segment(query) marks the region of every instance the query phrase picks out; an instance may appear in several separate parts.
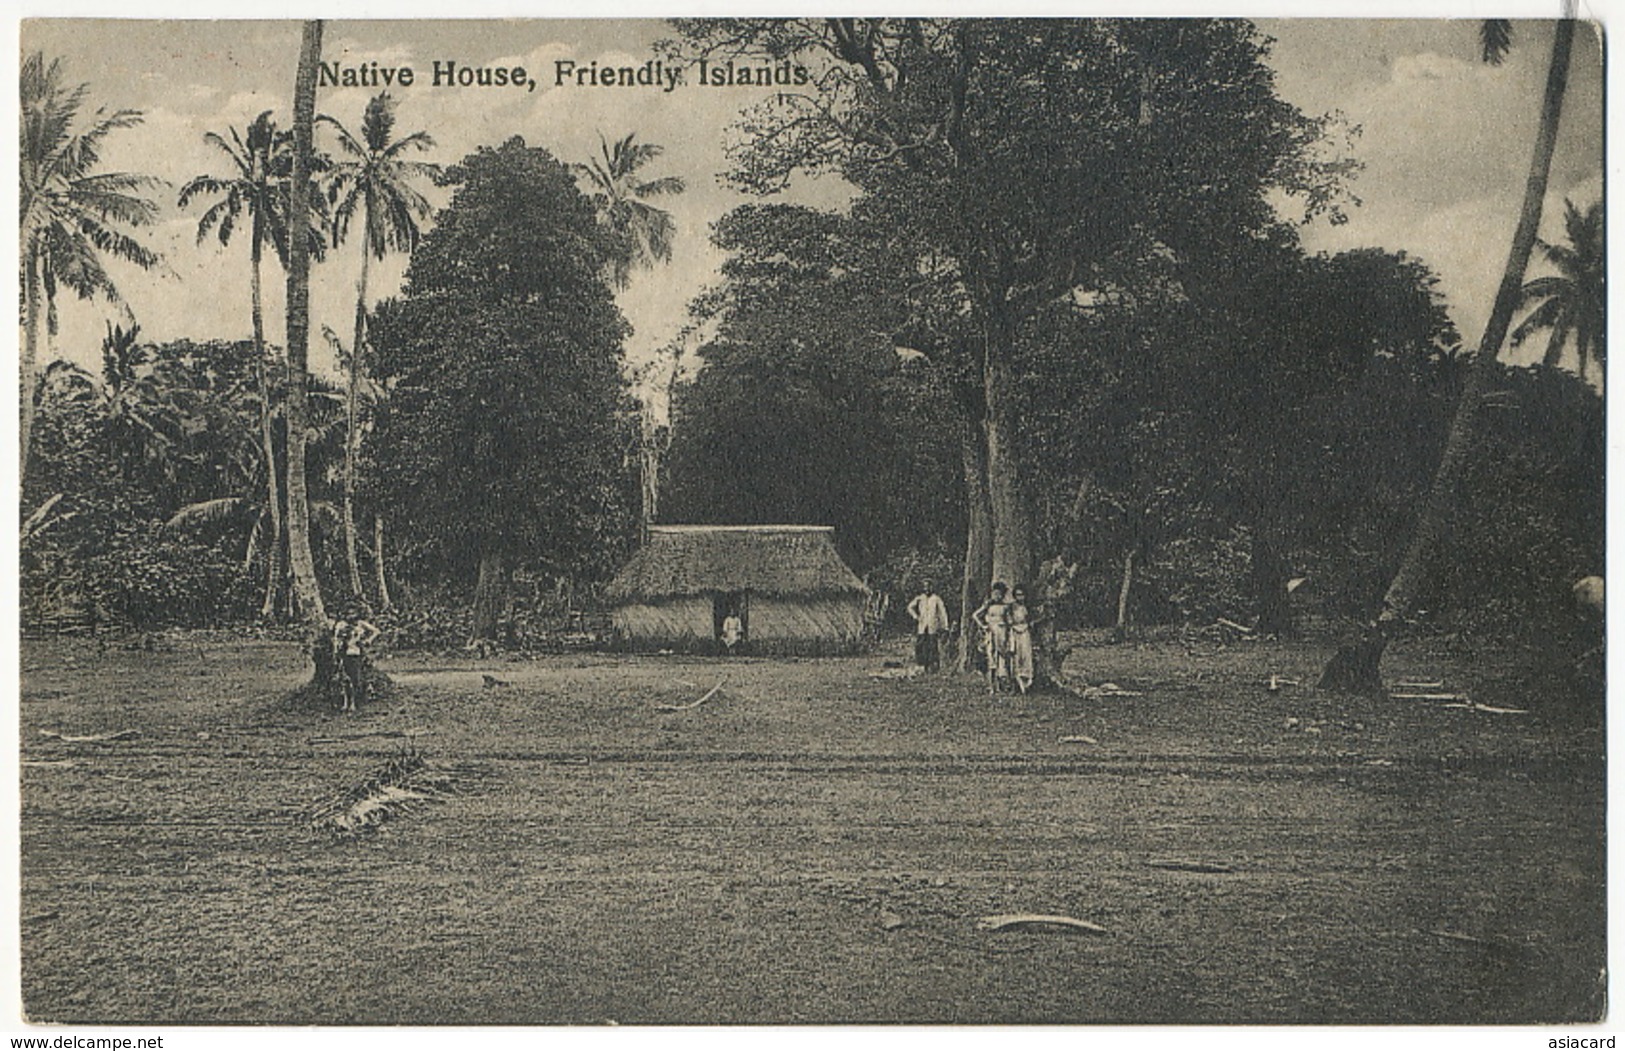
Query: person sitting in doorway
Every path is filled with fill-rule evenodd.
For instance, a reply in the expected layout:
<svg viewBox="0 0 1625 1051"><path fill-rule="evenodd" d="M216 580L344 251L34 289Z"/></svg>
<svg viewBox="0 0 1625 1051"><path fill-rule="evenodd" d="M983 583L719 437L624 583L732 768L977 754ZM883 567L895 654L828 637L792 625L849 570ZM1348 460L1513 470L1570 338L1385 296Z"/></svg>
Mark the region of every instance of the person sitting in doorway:
<svg viewBox="0 0 1625 1051"><path fill-rule="evenodd" d="M737 648L743 640L744 634L743 622L736 607L730 607L722 623L720 637L725 655L732 656Z"/></svg>

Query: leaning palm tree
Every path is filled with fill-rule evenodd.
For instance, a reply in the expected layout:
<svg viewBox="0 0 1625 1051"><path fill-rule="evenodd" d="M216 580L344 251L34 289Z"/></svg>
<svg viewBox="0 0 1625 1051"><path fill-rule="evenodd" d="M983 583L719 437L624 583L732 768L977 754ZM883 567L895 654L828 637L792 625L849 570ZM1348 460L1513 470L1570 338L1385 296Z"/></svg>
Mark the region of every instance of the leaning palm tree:
<svg viewBox="0 0 1625 1051"><path fill-rule="evenodd" d="M269 110L255 118L244 135L229 127L229 139L210 131L204 139L227 156L233 169L230 176L199 175L183 186L177 203L183 208L199 197L219 197L200 217L197 233L199 244L213 231L222 246L229 244L246 216L249 233L251 304L256 379L260 401L260 440L266 465L267 507L270 519L266 588L261 611L262 617L272 617L283 574L281 555L283 528L278 478L275 466L272 399L263 324L261 266L265 245L270 245L285 268L288 256L287 183L291 166L291 133L278 129ZM310 230L311 248L319 252L323 239L318 215Z"/></svg>
<svg viewBox="0 0 1625 1051"><path fill-rule="evenodd" d="M616 289L626 289L634 269L670 261L676 230L671 214L646 202L650 198L680 193L686 188L681 177L671 176L645 181L639 175L640 169L664 154L663 146L636 142L635 132L611 145L600 135L601 157L572 167L588 180L601 222L618 242L618 250L610 257L608 278Z"/></svg>
<svg viewBox="0 0 1625 1051"><path fill-rule="evenodd" d="M1575 26L1573 18L1563 18L1556 23L1540 117L1521 212L1494 305L1452 419L1441 458L1420 517L1376 617L1365 625L1357 640L1340 648L1329 660L1319 682L1319 688L1381 694L1380 663L1388 643L1414 607L1426 576L1443 544L1446 528L1471 448L1479 408L1500 374L1499 355L1523 292L1525 272L1536 241L1562 111ZM1482 26L1482 51L1485 61L1498 64L1511 44L1511 24L1503 20L1488 20Z"/></svg>
<svg viewBox="0 0 1625 1051"><path fill-rule="evenodd" d="M310 512L306 471L308 408L309 273L311 252L307 238L291 237L289 243L286 298L288 382L286 402L287 434L287 541L296 595L302 614L318 634L326 630L327 618L316 573L310 535ZM289 214L305 215L312 205L313 133L316 83L321 51L322 21L312 20L304 22L294 93L289 199Z"/></svg>
<svg viewBox="0 0 1625 1051"><path fill-rule="evenodd" d="M365 366L365 331L369 261L374 257L382 260L389 251L413 252L421 235L420 222L430 214L431 204L411 184L415 178L435 178L438 165L406 159L407 152L432 149L433 139L422 130L398 139L393 138L395 122L394 100L385 92L371 98L365 111L359 139L332 117L317 117L334 128L342 157L331 169L330 193L334 202L333 224L336 243L347 235L351 221L358 219L361 230L361 261L348 380L347 427L343 495L343 528L351 592L358 599L362 593L354 518L355 473L360 441L358 407ZM381 603L388 606L381 551L375 551ZM375 521L375 537L381 533L381 521Z"/></svg>
<svg viewBox="0 0 1625 1051"><path fill-rule="evenodd" d="M1511 334L1514 347L1539 330L1551 331L1543 361L1548 366L1556 366L1571 336L1576 348L1578 373L1584 376L1591 361L1606 365L1604 202L1599 199L1583 212L1565 199L1565 231L1568 244L1537 243L1557 274L1537 278L1522 286L1523 301L1541 300Z"/></svg>
<svg viewBox="0 0 1625 1051"><path fill-rule="evenodd" d="M118 291L103 266L103 257L129 261L145 269L156 265L159 256L133 238L124 228L146 226L155 220L158 208L140 192L162 185L160 180L135 173L96 173L104 140L114 131L139 125L142 114L131 110L97 111L86 129L76 134L73 129L89 85L65 88L59 59L46 63L42 52L26 56L20 71L21 120L19 165L21 269L25 337L21 359L22 386L21 473L26 473L38 382L38 346L42 320L52 334L56 328L55 297L60 285L87 299L99 296L118 303Z"/></svg>

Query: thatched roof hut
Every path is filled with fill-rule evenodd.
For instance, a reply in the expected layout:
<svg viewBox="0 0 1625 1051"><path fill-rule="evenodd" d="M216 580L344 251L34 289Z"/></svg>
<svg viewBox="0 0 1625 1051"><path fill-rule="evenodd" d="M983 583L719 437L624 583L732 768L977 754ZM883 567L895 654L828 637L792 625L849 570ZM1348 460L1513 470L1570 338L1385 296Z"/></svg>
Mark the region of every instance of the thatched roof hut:
<svg viewBox="0 0 1625 1051"><path fill-rule="evenodd" d="M605 590L618 636L630 648L717 652L725 619L731 611L740 618L745 636L740 649L749 653L849 653L861 646L866 587L841 559L833 544L833 527L796 525L728 526L651 526L649 539Z"/></svg>

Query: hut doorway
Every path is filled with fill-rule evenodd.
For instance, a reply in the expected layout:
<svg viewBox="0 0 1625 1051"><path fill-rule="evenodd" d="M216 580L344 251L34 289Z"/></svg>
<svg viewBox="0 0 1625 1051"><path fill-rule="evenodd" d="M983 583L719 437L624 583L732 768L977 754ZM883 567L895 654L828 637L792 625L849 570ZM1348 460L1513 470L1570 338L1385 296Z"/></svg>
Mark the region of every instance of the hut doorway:
<svg viewBox="0 0 1625 1051"><path fill-rule="evenodd" d="M749 609L748 592L744 591L715 593L713 599L713 636L721 647L725 636L725 623L730 614L736 615L740 622L740 641L749 640Z"/></svg>

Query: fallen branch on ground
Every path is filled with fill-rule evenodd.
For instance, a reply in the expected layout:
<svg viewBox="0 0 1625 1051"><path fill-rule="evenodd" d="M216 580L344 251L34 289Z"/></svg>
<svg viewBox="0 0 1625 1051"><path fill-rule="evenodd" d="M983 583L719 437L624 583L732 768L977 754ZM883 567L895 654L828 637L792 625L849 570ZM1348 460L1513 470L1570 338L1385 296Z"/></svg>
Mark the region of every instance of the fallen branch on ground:
<svg viewBox="0 0 1625 1051"><path fill-rule="evenodd" d="M95 743L112 742L137 738L141 737L141 731L133 729L127 729L119 731L101 734L87 735L69 735L54 731L46 730L39 731L41 736L69 743Z"/></svg>
<svg viewBox="0 0 1625 1051"><path fill-rule="evenodd" d="M1390 697L1394 699L1417 700L1452 702L1463 702L1469 699L1467 694L1433 692L1406 692L1402 693L1391 693Z"/></svg>
<svg viewBox="0 0 1625 1051"><path fill-rule="evenodd" d="M1143 696L1143 692L1128 690L1113 682L1105 682L1097 686L1085 688L1079 691L1080 695L1087 698L1106 697L1134 697Z"/></svg>
<svg viewBox="0 0 1625 1051"><path fill-rule="evenodd" d="M1184 859L1158 859L1147 863L1150 867L1175 871L1183 871L1203 873L1230 873L1234 871L1232 866L1224 863L1199 861Z"/></svg>
<svg viewBox="0 0 1625 1051"><path fill-rule="evenodd" d="M1216 625L1225 627L1243 634L1248 635L1254 634L1255 629L1241 624L1223 617L1216 618Z"/></svg>
<svg viewBox="0 0 1625 1051"><path fill-rule="evenodd" d="M656 705L654 710L672 712L690 710L705 703L721 690L724 681L719 681L715 686L697 700L688 704L680 705Z"/></svg>
<svg viewBox="0 0 1625 1051"><path fill-rule="evenodd" d="M308 739L306 744L328 744L372 738L387 738L408 739L433 734L429 728L420 726L403 731L396 730L359 732L328 735Z"/></svg>
<svg viewBox="0 0 1625 1051"><path fill-rule="evenodd" d="M1094 738L1086 735L1067 735L1059 738L1059 743L1070 744L1074 743L1095 745L1099 742Z"/></svg>
<svg viewBox="0 0 1625 1051"><path fill-rule="evenodd" d="M1082 933L1099 934L1110 933L1107 929L1091 922L1064 915L1019 913L983 916L977 920L976 927L980 930L992 932L1015 929L1051 928Z"/></svg>

